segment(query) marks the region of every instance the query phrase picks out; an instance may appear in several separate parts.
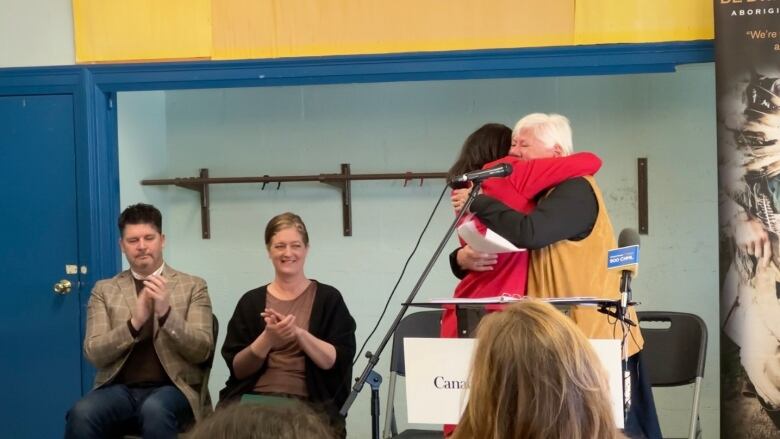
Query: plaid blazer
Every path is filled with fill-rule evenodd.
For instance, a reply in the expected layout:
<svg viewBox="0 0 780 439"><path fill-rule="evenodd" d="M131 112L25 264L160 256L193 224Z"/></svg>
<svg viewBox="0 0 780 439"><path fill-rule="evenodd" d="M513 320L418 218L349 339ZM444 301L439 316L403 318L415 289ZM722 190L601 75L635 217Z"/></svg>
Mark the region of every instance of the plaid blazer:
<svg viewBox="0 0 780 439"><path fill-rule="evenodd" d="M180 272L166 265L162 274L167 281L167 287L170 293L171 310L162 328L153 316L153 345L162 365L173 383L187 397L197 421L212 411L212 406L207 386L202 386L207 372L202 365L210 356L214 349L212 326L212 310L206 284L203 279ZM136 342L127 325L137 301L137 294L131 273L128 269L109 279L98 281L92 291L88 304L88 314L84 344L84 355L98 369L93 388L98 388L112 381L121 369Z"/></svg>

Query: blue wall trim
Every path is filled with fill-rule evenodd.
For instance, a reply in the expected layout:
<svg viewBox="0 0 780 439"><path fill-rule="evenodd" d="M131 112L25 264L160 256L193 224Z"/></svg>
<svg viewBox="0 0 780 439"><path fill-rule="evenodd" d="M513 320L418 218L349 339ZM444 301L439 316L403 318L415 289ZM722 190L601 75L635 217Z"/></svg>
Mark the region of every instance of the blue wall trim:
<svg viewBox="0 0 780 439"><path fill-rule="evenodd" d="M79 264L88 266L88 272L80 278L81 337L84 338L87 312L87 304L93 284L101 279L113 276L121 267L121 258L118 248L118 231L116 225L119 207L119 175L118 166L116 108L109 102L115 102L115 94L105 92L95 83L94 76L88 69L79 69L79 86L75 101L76 108L75 115L77 155L77 199L79 216ZM86 393L93 387L95 368L82 356L82 392Z"/></svg>
<svg viewBox="0 0 780 439"><path fill-rule="evenodd" d="M714 62L714 46L711 40L687 42L580 46L399 54L293 58L268 60L176 62L164 63L126 64L0 69L0 89L40 85L52 86L73 84L75 71L86 69L92 73L96 85L103 91L125 91L293 85L371 82L468 79L546 76L597 75L673 71L678 64Z"/></svg>
<svg viewBox="0 0 780 439"><path fill-rule="evenodd" d="M74 131L76 139L79 228L78 232L80 265L87 265L90 271L81 280L82 339L86 317L86 305L91 288L97 280L112 276L121 269L121 256L118 250L118 234L115 223L119 210L119 184L117 146L116 92L127 91L327 84L552 76L564 76L672 72L677 65L714 62L713 40L686 42L536 48L374 55L319 57L216 62L212 61L15 68L0 69L0 95L70 94L74 96ZM82 388L85 393L91 388L95 370L83 359Z"/></svg>

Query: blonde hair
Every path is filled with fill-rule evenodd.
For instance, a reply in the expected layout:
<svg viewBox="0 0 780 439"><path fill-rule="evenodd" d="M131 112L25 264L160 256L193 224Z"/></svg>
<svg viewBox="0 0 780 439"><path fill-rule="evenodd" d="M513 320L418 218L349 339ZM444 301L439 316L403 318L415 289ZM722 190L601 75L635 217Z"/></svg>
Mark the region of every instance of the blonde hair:
<svg viewBox="0 0 780 439"><path fill-rule="evenodd" d="M266 247L270 248L272 238L281 230L288 228L295 228L301 235L303 243L307 248L309 245L309 236L305 225L299 215L290 212L286 212L275 216L267 223L264 236Z"/></svg>
<svg viewBox="0 0 780 439"><path fill-rule="evenodd" d="M613 418L605 373L588 340L570 319L547 303L529 300L508 306L504 311L487 315L478 327L478 343L469 380L470 390L468 404L452 438L506 439L523 438L607 439L623 437L617 429Z"/></svg>
<svg viewBox="0 0 780 439"><path fill-rule="evenodd" d="M513 136L517 136L522 129L529 129L533 132L535 137L541 141L547 148L552 148L556 145L559 145L563 156L567 156L573 153L573 144L571 127L568 118L559 114L531 113L520 119L516 124L513 130Z"/></svg>

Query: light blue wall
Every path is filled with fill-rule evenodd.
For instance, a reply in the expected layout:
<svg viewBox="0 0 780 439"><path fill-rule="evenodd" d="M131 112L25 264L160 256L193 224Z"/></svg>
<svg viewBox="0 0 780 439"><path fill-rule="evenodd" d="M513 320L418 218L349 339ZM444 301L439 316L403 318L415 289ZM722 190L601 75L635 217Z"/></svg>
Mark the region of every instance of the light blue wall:
<svg viewBox="0 0 780 439"><path fill-rule="evenodd" d="M163 208L167 206L168 193L174 188L160 188L140 185L139 182L144 179L154 178L169 171L166 135L165 91L146 92L122 93L117 96L118 117L120 121L118 128L118 158L120 165L120 205L122 209L128 205L143 201ZM127 262L123 260L123 266L127 268Z"/></svg>
<svg viewBox="0 0 780 439"><path fill-rule="evenodd" d="M357 338L361 343L372 327L397 276L444 184L441 179L403 185L402 181L352 182L353 237L342 237L340 193L334 188L318 183L289 183L260 190L260 185L216 185L211 187L211 240L201 240L198 194L181 188L139 187L139 178L194 177L202 166L208 168L212 177L336 173L340 163L351 163L353 173L422 171L446 171L466 135L487 120L511 124L530 111L560 112L571 117L577 150L593 150L605 160L599 176L616 231L636 225L636 157L649 158L650 235L642 236L642 265L633 289L643 308L697 312L708 324L711 336L701 412L707 438L718 438L717 242L714 81L713 65L685 66L676 73L620 76L452 81L184 91L150 94L122 93L119 98L120 168L123 205L139 201L159 202L165 213L166 259L177 268L207 278L216 314L222 323L221 346L225 326L239 297L246 291L273 279L262 241L263 226L272 215L289 210L301 215L309 227L312 245L307 264L307 275L340 288L358 324ZM440 207L378 333L384 331L453 217L446 203ZM690 392L667 391L656 394L665 435L685 435ZM456 284L443 257L422 289L422 298L448 296ZM347 423L352 438L370 437L368 387L354 406ZM210 389L215 396L228 374L223 361L216 359ZM385 352L378 370L386 376L389 352ZM377 335L367 346L373 350L379 340ZM358 374L365 363L362 357L354 372Z"/></svg>

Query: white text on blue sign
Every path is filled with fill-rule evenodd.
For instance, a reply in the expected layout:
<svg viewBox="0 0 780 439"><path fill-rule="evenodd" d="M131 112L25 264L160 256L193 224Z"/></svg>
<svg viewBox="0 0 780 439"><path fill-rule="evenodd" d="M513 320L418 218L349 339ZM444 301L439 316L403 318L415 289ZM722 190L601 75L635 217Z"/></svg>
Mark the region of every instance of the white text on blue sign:
<svg viewBox="0 0 780 439"><path fill-rule="evenodd" d="M639 248L638 244L633 246L623 247L611 250L608 253L608 260L607 269L614 269L636 264L639 262Z"/></svg>

